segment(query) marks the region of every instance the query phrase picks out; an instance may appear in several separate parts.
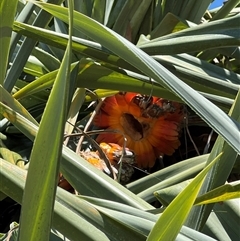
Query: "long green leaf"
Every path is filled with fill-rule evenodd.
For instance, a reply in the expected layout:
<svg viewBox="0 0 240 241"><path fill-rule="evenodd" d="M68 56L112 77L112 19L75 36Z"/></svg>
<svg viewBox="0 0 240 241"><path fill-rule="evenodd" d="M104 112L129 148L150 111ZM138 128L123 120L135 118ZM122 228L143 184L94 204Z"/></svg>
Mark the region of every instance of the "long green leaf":
<svg viewBox="0 0 240 241"><path fill-rule="evenodd" d="M21 212L19 236L19 241L36 240L48 240L50 233L53 208L60 162L62 146L64 125L66 120L66 110L68 102L71 53L71 42L72 24L73 20L72 15L73 8L71 0L70 2L69 11L69 40L65 55L57 76L39 127L39 129L33 148L30 159L30 163L26 182L25 191L23 197L23 203ZM51 130L51 135L46 135L46 130ZM35 180L39 181L38 185L35 185Z"/></svg>
<svg viewBox="0 0 240 241"><path fill-rule="evenodd" d="M194 202L197 196L205 177L207 173L218 160L222 154L222 152L219 156L202 171L198 174L188 186L176 197L166 209L161 216L150 233L148 237L147 241L155 241L159 240L164 241L175 240L176 237L189 213Z"/></svg>
<svg viewBox="0 0 240 241"><path fill-rule="evenodd" d="M169 40L185 38L186 39L193 36L199 35L201 36L207 34L219 34L228 35L232 37L230 41L234 41L235 43L234 45L238 46L239 41L240 41L239 37L238 32L234 31L238 29L238 25L239 17L237 14L236 16L229 18L223 19L208 23L208 22L203 24L197 25L187 29L170 34L154 39L150 41L146 41L146 43L141 42L140 46L150 47L153 44L161 43L163 41L168 39ZM206 41L209 41L208 37Z"/></svg>
<svg viewBox="0 0 240 241"><path fill-rule="evenodd" d="M236 183L232 183L226 184L215 189L214 189L207 193L198 197L195 202L195 205L200 205L212 203L225 201L231 199L240 198L240 183L238 182L234 182Z"/></svg>
<svg viewBox="0 0 240 241"><path fill-rule="evenodd" d="M165 168L130 183L126 185L127 188L133 192L137 194L138 193L148 191L146 190L150 188L152 190L148 190L149 194L152 193L160 188L162 188L173 185L175 179L175 183L177 183L185 178L187 179L199 172L203 169L208 157L208 155L202 155L196 157L185 160ZM151 188L155 185L160 185L161 187L157 186L159 187ZM178 177L181 176L180 178ZM164 184L165 181L165 186Z"/></svg>
<svg viewBox="0 0 240 241"><path fill-rule="evenodd" d="M31 52L35 45L37 40L33 40L29 38L25 38L22 43L17 56L15 57L13 62L8 72L3 85L6 90L10 92L14 86L19 76L22 72L23 68L29 57ZM49 23L52 18L52 16L47 13L46 12L41 10L42 11L39 11L38 15L34 21L33 25L37 26L44 27ZM64 0L48 0L48 2L55 4L60 4ZM13 11L13 9L9 8L8 7L9 11ZM32 11L32 7L28 10ZM6 19L8 18L6 15Z"/></svg>
<svg viewBox="0 0 240 241"><path fill-rule="evenodd" d="M217 20L223 18L224 18L230 13L232 9L240 3L240 1L238 0L230 0L226 2L223 6L214 16L211 20L212 21Z"/></svg>
<svg viewBox="0 0 240 241"><path fill-rule="evenodd" d="M160 2L162 6L163 15L164 15L170 12L175 14L175 15L179 16L184 19L187 19L196 23L199 23L200 20L206 11L208 7L211 2L211 0L202 1L200 0L189 0L187 1L183 0L180 0L176 1L160 1Z"/></svg>
<svg viewBox="0 0 240 241"><path fill-rule="evenodd" d="M115 55L104 48L99 44L95 42L80 38L73 37L73 43L72 48L75 52L80 53L84 56L91 57L97 59L101 61L105 61L111 64L116 65L120 67L136 71L136 69L125 61ZM68 35L33 26L18 22L14 22L13 29L18 33L33 39L36 39L42 42L52 46L57 47L61 49L65 49L68 39Z"/></svg>
<svg viewBox="0 0 240 241"><path fill-rule="evenodd" d="M207 163L210 163L215 157L219 155L219 153L224 152L220 159L218 163L214 166L208 174L201 188L200 195L202 195L209 191L222 185L226 182L231 172L237 158L237 154L234 149L225 142L223 138L219 136L216 141L211 152ZM201 230L213 208L213 204L207 204L209 205L197 206L193 207L189 216L186 222L186 225L197 230ZM239 112L240 106L240 91L239 91L230 111L229 115L239 122L240 120L240 116Z"/></svg>
<svg viewBox="0 0 240 241"><path fill-rule="evenodd" d="M149 185L148 188L143 189L143 191L139 192L138 195L141 198L149 202L156 200L153 194L156 190L157 190L168 187L177 183L181 182L190 178L192 178L203 169L204 165L205 165L204 162L198 163L196 161L196 165L193 165L191 168L183 170L176 175L171 176L165 179L160 182L158 182L154 185ZM199 160L204 159L206 160L204 156L201 156L201 158L196 158L197 159ZM195 163L194 160L195 158L192 158L193 163ZM176 165L180 167L182 165ZM169 169L172 170L170 169L175 168L173 167ZM154 180L149 179L152 181L150 183ZM144 186L147 185L149 184L145 184ZM148 178L144 178L145 180ZM160 173L162 172L160 171L159 171ZM153 176L154 178L154 173Z"/></svg>
<svg viewBox="0 0 240 241"><path fill-rule="evenodd" d="M202 232L220 241L229 241L231 240L228 235L225 229L221 223L216 215L216 211L212 212L211 213L201 232ZM179 183L173 186L160 190L154 193L156 197L164 206L168 206L172 201L172 200L192 181L188 180L187 181ZM233 225L235 225L234 222Z"/></svg>
<svg viewBox="0 0 240 241"><path fill-rule="evenodd" d="M59 189L57 193L56 199L64 205L74 212L78 213L79 215L83 217L97 228L103 232L108 236L110 240L114 241L123 240L133 240L138 241L142 240L142 241L146 240L146 235L142 234L137 228L132 228L127 222L121 222L121 218L116 217L118 216L113 217L106 214L88 202L73 195L68 193L64 190ZM131 219L135 219L142 220L134 215L128 215L129 223ZM124 214L121 212L117 212L118 215ZM151 216L146 213L146 216ZM137 208L135 212L139 211ZM110 208L109 211L113 211ZM148 222L147 218L145 221ZM143 210L139 212L144 212ZM152 219L154 218L152 214ZM136 226L137 227L137 223Z"/></svg>
<svg viewBox="0 0 240 241"><path fill-rule="evenodd" d="M217 216L231 239L232 240L238 240L239 238L239 230L240 210L239 208L240 204L240 199L238 198L239 199L234 199L218 203L215 203L214 208L213 206L213 211Z"/></svg>
<svg viewBox="0 0 240 241"><path fill-rule="evenodd" d="M159 37L176 32L180 31L189 27L192 25L196 25L192 23L183 19L182 19L175 15L170 12L164 17L164 18L152 32L150 33L151 39L155 39L155 38ZM142 42L140 41L142 40L146 41L145 36L141 35L138 43Z"/></svg>
<svg viewBox="0 0 240 241"><path fill-rule="evenodd" d="M235 46L239 46L240 42L240 38L238 33L240 17L239 15L230 18L218 20L213 22L199 25L168 35L148 41L144 43L143 42L138 46L149 54L166 54L189 53L195 51L200 51L213 48L220 47ZM169 50L169 45L171 47Z"/></svg>
<svg viewBox="0 0 240 241"><path fill-rule="evenodd" d="M17 6L18 2L18 0L13 0L9 2L8 0L1 0L0 5L0 13L1 17L0 26L0 47L1 51L0 58L0 84L4 84L3 83L7 69L10 45L10 41L11 37L13 23Z"/></svg>
<svg viewBox="0 0 240 241"><path fill-rule="evenodd" d="M30 121L36 125L40 125L38 123L29 113L20 103L13 98L12 97L0 84L0 93L1 93L0 97L0 101L9 107L15 110L26 118Z"/></svg>
<svg viewBox="0 0 240 241"><path fill-rule="evenodd" d="M38 92L47 88L53 87L52 86L53 84L59 71L59 69L46 74L31 82L24 87L23 87L12 96L16 99L20 99ZM72 64L71 65L71 70L72 70L76 67L78 63L77 62Z"/></svg>
<svg viewBox="0 0 240 241"><path fill-rule="evenodd" d="M37 133L38 127L39 126L35 124L28 119L23 116L8 106L4 104L2 103L4 102L0 102L0 113L8 120L19 130L27 137L31 140L33 141Z"/></svg>

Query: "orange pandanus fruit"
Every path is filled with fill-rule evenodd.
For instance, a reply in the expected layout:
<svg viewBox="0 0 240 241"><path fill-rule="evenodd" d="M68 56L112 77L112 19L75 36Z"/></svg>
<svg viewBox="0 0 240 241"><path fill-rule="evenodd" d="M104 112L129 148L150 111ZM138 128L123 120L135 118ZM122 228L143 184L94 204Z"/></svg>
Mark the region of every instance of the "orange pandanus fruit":
<svg viewBox="0 0 240 241"><path fill-rule="evenodd" d="M131 178L134 172L134 167L133 169L132 165L135 161L134 157L135 157L133 152L127 148L123 149L124 148L114 143L100 143L100 145L99 146L106 156L111 168L115 175L113 176L118 176L120 173L120 181L122 184L126 184ZM79 154L82 157L91 164L101 171L105 172L106 174L110 174L110 170L108 168L106 164L106 160L104 160L102 154L97 151L80 151ZM59 186L68 191L73 191L73 188L71 186L63 176L60 172L58 187ZM120 169L121 166L121 171Z"/></svg>
<svg viewBox="0 0 240 241"><path fill-rule="evenodd" d="M108 130L118 130L111 132L100 133L97 138L97 142L115 143L121 146L124 144L124 136L126 137L127 141L126 145L129 149L134 151L136 164L139 167L144 168L153 167L157 157L161 155L172 155L179 146L180 144L179 137L179 133L183 119L185 116L183 105L179 103L156 97L148 96L130 92L124 93L121 92L113 96L105 98L101 107L94 120L94 124L98 127Z"/></svg>

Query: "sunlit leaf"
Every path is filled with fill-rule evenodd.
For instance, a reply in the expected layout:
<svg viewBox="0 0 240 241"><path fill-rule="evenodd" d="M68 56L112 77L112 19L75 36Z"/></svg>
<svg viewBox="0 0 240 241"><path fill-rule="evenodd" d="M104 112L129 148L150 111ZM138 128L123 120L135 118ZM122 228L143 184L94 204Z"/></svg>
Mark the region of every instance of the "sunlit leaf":
<svg viewBox="0 0 240 241"><path fill-rule="evenodd" d="M7 69L6 70L8 63L8 58L10 46L10 42L12 30L12 27L18 2L18 0L13 0L9 2L8 0L1 0L0 5L1 20L0 23L0 47L1 51L0 58L0 84L4 84L3 83Z"/></svg>
<svg viewBox="0 0 240 241"><path fill-rule="evenodd" d="M71 0L69 3L69 20L70 24L69 31L69 40L65 55L54 84L42 118L38 133L36 137L30 159L30 163L23 198L23 203L21 211L19 237L19 241L34 240L48 240L50 234L52 215L60 163L63 138L63 133L66 116L66 109L68 102L71 53L72 15L73 8ZM47 129L51 130L51 135L46 135L46 131ZM36 185L35 184L35 180L43 180Z"/></svg>
<svg viewBox="0 0 240 241"><path fill-rule="evenodd" d="M231 199L240 198L240 183L238 182L234 183L229 183L212 190L209 192L205 194L198 197L195 202L195 205L200 205L212 203L225 201Z"/></svg>
<svg viewBox="0 0 240 241"><path fill-rule="evenodd" d="M163 241L174 240L176 237L188 215L195 200L197 196L205 177L207 173L218 160L222 154L219 155L219 156L194 178L192 182L173 200L163 213L151 231L148 237L147 241L155 241L159 240Z"/></svg>

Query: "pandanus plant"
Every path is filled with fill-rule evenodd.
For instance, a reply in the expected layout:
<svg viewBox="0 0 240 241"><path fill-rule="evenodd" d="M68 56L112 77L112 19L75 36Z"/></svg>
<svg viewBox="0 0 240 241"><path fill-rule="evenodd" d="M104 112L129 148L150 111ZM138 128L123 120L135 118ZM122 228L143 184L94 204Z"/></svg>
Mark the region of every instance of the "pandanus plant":
<svg viewBox="0 0 240 241"><path fill-rule="evenodd" d="M42 1L0 0L0 82L1 130L0 154L1 240L117 240L168 240L237 240L239 236L239 177L240 103L239 86L240 82L239 39L239 0L229 0L220 8L208 10L211 0L167 0L163 1L147 0L142 1L108 0L54 0ZM142 174L128 177L127 184L121 185L121 174L125 175L127 170L134 170ZM64 190L63 179L72 189ZM21 204L21 214L17 213L17 204Z"/></svg>

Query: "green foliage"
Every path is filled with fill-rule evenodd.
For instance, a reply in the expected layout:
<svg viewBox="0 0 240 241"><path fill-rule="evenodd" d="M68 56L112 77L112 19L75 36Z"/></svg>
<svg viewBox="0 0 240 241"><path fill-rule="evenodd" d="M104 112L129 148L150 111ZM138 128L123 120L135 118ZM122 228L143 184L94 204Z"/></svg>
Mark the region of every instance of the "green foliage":
<svg viewBox="0 0 240 241"><path fill-rule="evenodd" d="M222 153L215 159L197 175L187 187L172 201L163 213L159 219L150 233L147 240L175 240L177 235L178 234L188 215L196 198L204 180L204 178L207 173L220 157L221 157ZM174 230L171 228L174 227Z"/></svg>
<svg viewBox="0 0 240 241"><path fill-rule="evenodd" d="M72 15L73 7L70 0L69 15L69 42L65 54L54 83L48 102L44 111L38 133L35 140L30 159L30 163L23 198L23 202L30 204L28 205L23 205L20 222L21 223L19 231L19 241L24 240L32 240L37 238L41 240L47 240L49 237L51 226L52 213L59 170L59 164L61 159L61 155L63 138L63 132L67 114L67 105L69 96L70 78L71 45L72 21L73 23ZM53 134L49 136L43 131L49 128ZM36 186L34 180L45 180ZM35 222L28 223L30 219L35 220ZM60 105L59 104L62 100L64 104ZM59 125L55 125L57 121Z"/></svg>
<svg viewBox="0 0 240 241"><path fill-rule="evenodd" d="M3 0L0 4L1 19L0 28L0 47L1 51L0 64L0 70L1 68L0 77L0 84L4 84L3 83L5 76L8 63L8 57L10 46L11 35L12 31L12 27L14 19L15 12L17 7L18 0L14 0L10 2Z"/></svg>
<svg viewBox="0 0 240 241"><path fill-rule="evenodd" d="M4 1L0 2L0 46L1 50L0 63L0 111L1 115L0 130L0 196L2 201L7 196L22 205L19 227L16 223L11 227L9 232L0 236L0 240L80 240L117 240L236 240L240 215L237 207L239 203L239 182L227 183L233 172L239 174L236 161L239 157L240 123L239 107L240 97L239 14L235 14L240 1L230 0L219 10L207 11L210 1L184 1L166 0L162 1L144 0L138 4L134 1L94 0L88 1L72 0L30 1L26 4L21 1ZM92 109L88 109L89 102L117 93L119 91L128 91L157 96L184 103L190 113L199 116L203 121L193 124L197 130L207 126L212 128L218 136L210 153L202 152L190 158L183 158L172 165L122 186L107 175L98 170L64 144L69 140L63 136L74 132L74 125L87 129ZM75 190L75 195L57 187L57 179L59 170ZM161 208L155 208L153 204L157 199L162 204ZM87 141L88 147L93 142ZM189 127L192 122L189 116Z"/></svg>

